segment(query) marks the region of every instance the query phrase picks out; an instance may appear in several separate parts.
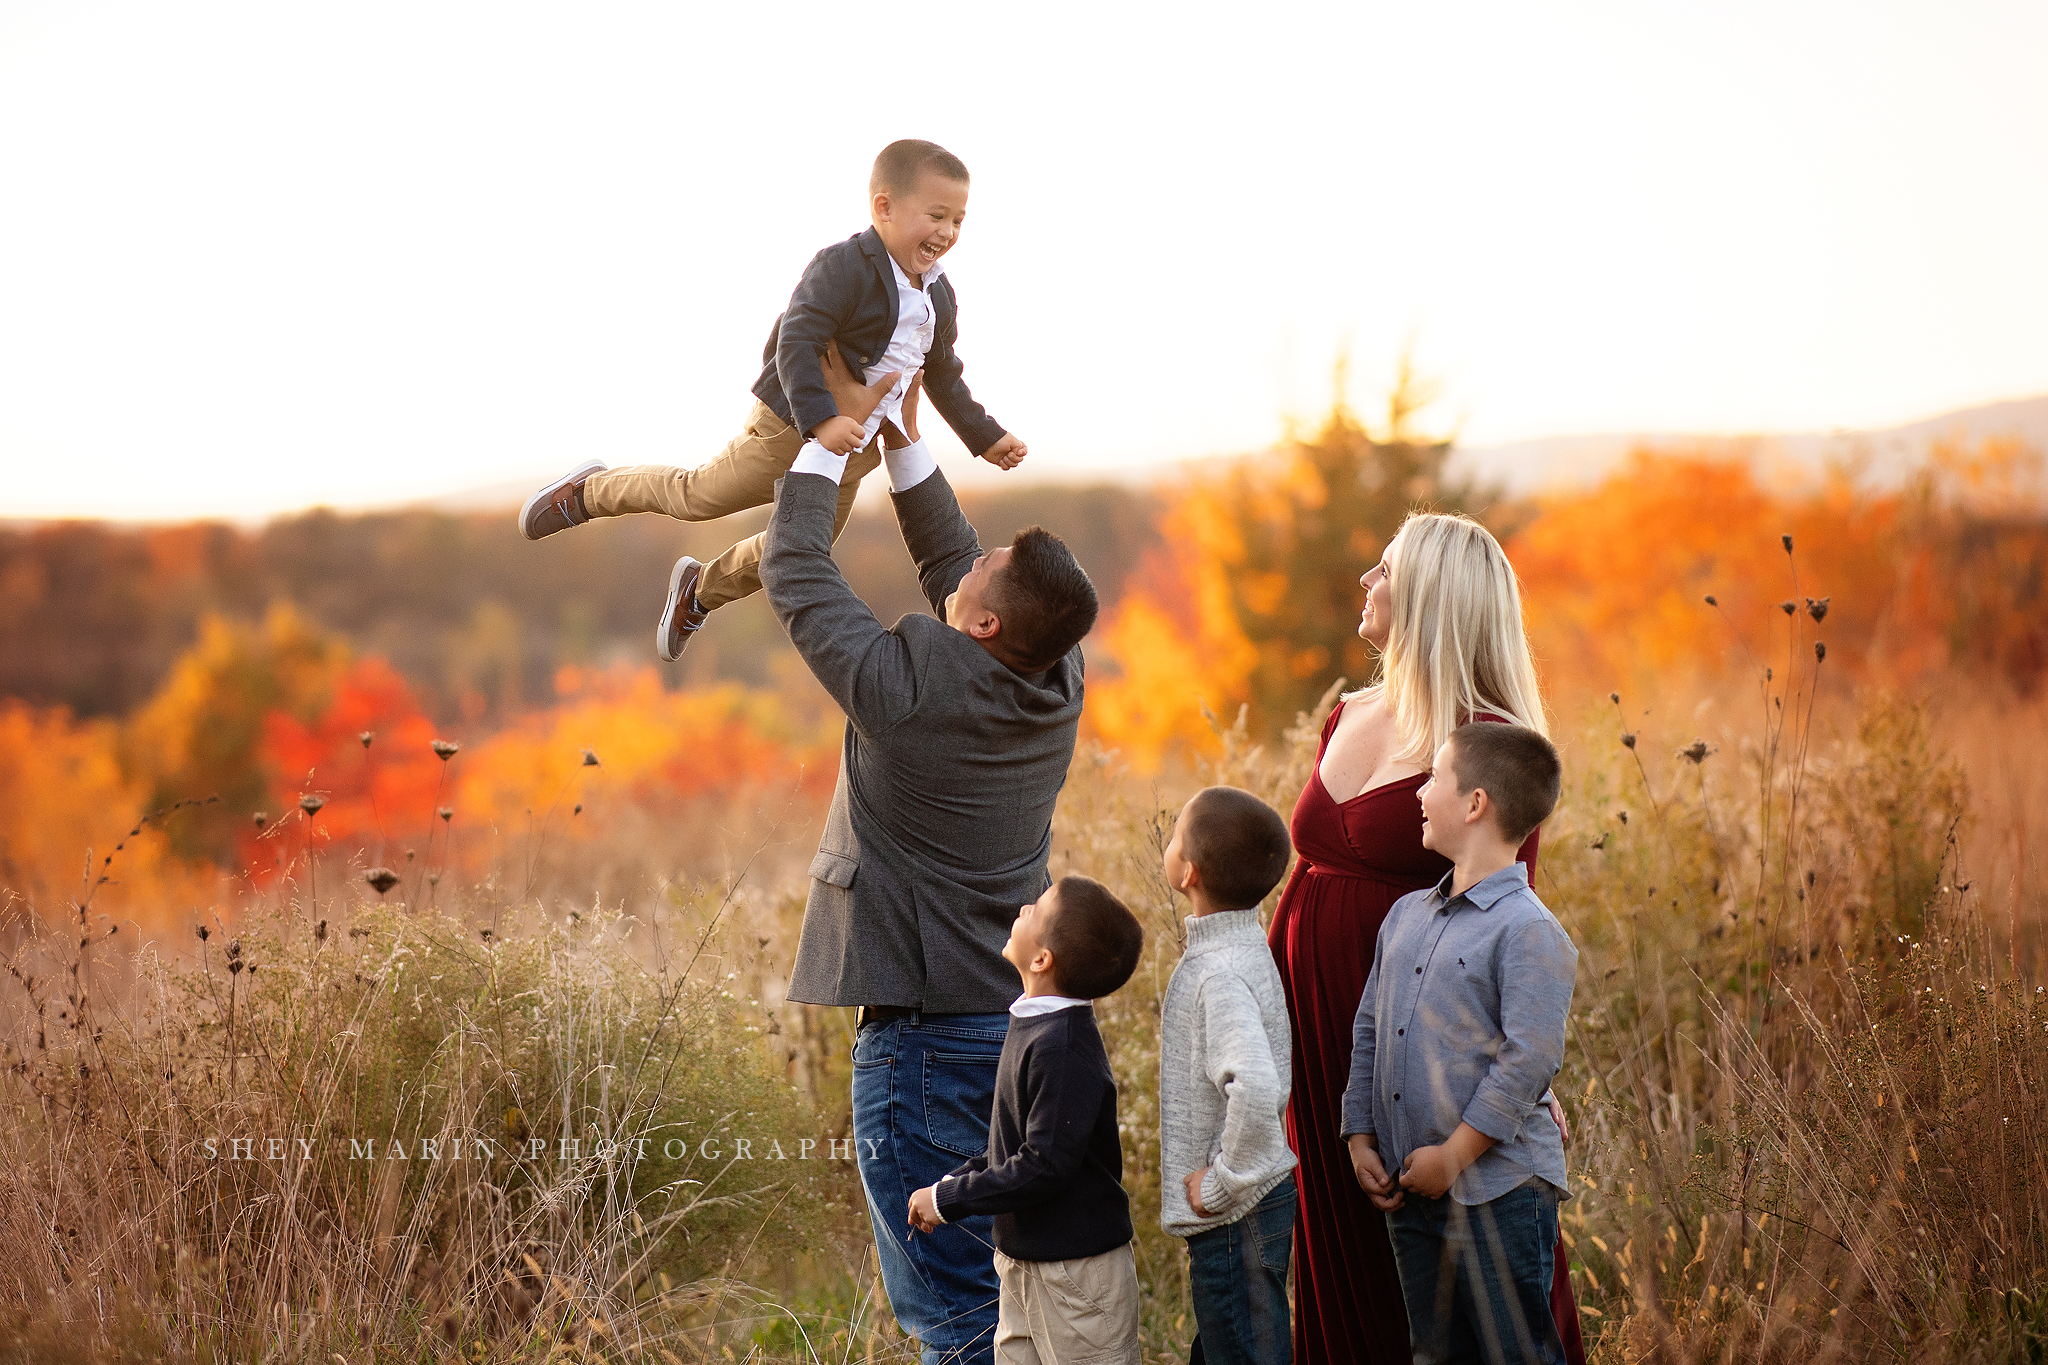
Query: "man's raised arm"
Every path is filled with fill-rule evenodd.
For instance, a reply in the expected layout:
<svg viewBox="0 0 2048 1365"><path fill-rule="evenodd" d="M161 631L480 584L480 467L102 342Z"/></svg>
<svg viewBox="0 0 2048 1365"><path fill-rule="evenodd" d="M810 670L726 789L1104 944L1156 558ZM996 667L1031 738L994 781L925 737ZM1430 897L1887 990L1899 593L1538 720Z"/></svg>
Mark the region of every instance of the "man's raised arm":
<svg viewBox="0 0 2048 1365"><path fill-rule="evenodd" d="M804 465L820 458L844 465L844 458L806 449L789 475L779 481L760 566L761 580L774 612L813 674L858 728L870 735L884 732L915 709L916 677L905 642L884 627L846 582L831 554L833 526L839 494L836 471L807 472Z"/></svg>
<svg viewBox="0 0 2048 1365"><path fill-rule="evenodd" d="M982 553L974 527L969 524L948 481L933 462L924 477L892 494L892 502L904 541L913 560L923 592L936 615L946 618L946 601Z"/></svg>

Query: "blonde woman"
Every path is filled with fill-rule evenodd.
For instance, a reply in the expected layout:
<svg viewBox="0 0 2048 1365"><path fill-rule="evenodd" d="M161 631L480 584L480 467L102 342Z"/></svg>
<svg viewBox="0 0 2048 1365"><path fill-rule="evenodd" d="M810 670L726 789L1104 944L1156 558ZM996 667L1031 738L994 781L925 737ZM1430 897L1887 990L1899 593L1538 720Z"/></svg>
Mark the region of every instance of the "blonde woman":
<svg viewBox="0 0 2048 1365"><path fill-rule="evenodd" d="M1296 1289L1295 1365L1361 1361L1376 1365L1407 1365L1411 1358L1406 1315L1384 1217L1358 1187L1341 1137L1341 1102L1349 1071L1353 1025L1382 919L1400 896L1437 883L1451 865L1421 844L1422 820L1417 794L1432 755L1454 728L1470 719L1508 721L1548 733L1513 570L1493 535L1468 517L1413 513L1359 584L1367 591L1358 633L1378 652L1381 669L1373 685L1344 697L1323 730L1317 761L1293 812L1291 832L1301 859L1278 905L1268 935L1289 1001L1295 1059L1287 1129L1301 1163L1294 1257ZM1570 1362L1582 1365L1584 1354L1561 1247L1552 1305ZM1539 836L1533 834L1519 852L1533 875Z"/></svg>

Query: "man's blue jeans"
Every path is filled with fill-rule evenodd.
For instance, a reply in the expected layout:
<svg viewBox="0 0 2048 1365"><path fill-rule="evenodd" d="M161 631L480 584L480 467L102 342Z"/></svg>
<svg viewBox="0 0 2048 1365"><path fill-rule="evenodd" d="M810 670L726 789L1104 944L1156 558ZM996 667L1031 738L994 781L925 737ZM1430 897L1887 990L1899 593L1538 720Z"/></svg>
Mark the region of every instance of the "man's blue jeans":
<svg viewBox="0 0 2048 1365"><path fill-rule="evenodd" d="M1297 1201L1296 1182L1290 1173L1239 1220L1188 1237L1191 1288L1197 1332L1190 1354L1190 1365L1290 1365L1291 1331L1287 1284Z"/></svg>
<svg viewBox="0 0 2048 1365"><path fill-rule="evenodd" d="M912 1015L868 1023L859 1029L855 1044L852 1089L855 1148L877 1243L883 1281L899 1325L922 1343L924 1365L986 1365L992 1360L999 1292L990 1216L962 1218L929 1234L909 1232L909 1196L987 1148L997 1068L1010 1016L1005 1014Z"/></svg>
<svg viewBox="0 0 2048 1365"><path fill-rule="evenodd" d="M1409 1321L1414 1365L1557 1363L1565 1359L1550 1307L1554 1249L1558 1236L1557 1195L1547 1184L1534 1180L1484 1204L1462 1206L1448 1194L1432 1201L1407 1191L1402 1207L1386 1215Z"/></svg>

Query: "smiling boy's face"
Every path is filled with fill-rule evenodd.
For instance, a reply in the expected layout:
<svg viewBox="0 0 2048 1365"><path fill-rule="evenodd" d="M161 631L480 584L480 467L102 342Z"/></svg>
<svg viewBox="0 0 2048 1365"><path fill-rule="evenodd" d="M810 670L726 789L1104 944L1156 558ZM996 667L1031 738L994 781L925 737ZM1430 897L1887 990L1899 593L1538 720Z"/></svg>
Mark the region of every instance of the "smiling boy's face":
<svg viewBox="0 0 2048 1365"><path fill-rule="evenodd" d="M930 170L923 170L911 190L900 193L886 189L872 196L871 209L874 225L890 255L907 274L918 280L957 243L966 211L969 185Z"/></svg>

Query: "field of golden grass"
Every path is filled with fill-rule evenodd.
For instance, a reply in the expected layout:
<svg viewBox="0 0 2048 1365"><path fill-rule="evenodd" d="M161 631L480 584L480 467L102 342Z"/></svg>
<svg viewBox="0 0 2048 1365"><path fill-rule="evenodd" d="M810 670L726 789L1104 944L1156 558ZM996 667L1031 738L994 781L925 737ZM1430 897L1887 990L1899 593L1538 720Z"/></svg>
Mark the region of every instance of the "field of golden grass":
<svg viewBox="0 0 2048 1365"><path fill-rule="evenodd" d="M0 1361L903 1361L915 1358L883 1302L849 1139L850 1014L783 998L838 728L794 670L774 689L665 687L651 671L560 670L553 704L446 743L401 678L278 605L264 623L209 621L148 702L118 721L0 701L0 1239ZM1597 1362L2048 1361L2048 883L2038 829L2048 802L2048 643L2039 618L2048 523L2001 492L2018 454L1938 451L1924 481L1871 496L1842 479L1780 496L1732 462L1644 455L1588 495L1505 512L1568 782L1545 832L1537 888L1581 949L1561 1093L1576 1129L1563 1228L1589 1346ZM1371 439L1340 409L1316 438L1182 493L1091 652L1088 719L1055 825L1052 871L1093 874L1125 896L1149 931L1132 983L1098 1007L1119 1081L1149 1363L1183 1360L1192 1331L1183 1249L1158 1230L1157 1017L1183 925L1157 864L1178 801L1204 782L1233 782L1290 811L1336 688L1297 715L1306 680L1365 665L1347 573L1373 559L1448 447ZM1241 699L1219 722L1201 699Z"/></svg>
<svg viewBox="0 0 2048 1365"><path fill-rule="evenodd" d="M772 796L757 801L759 859L706 884L664 880L659 847L705 839L703 827L636 825L572 851L538 887L515 859L419 905L402 882L385 904L337 849L302 865L260 902L135 953L87 904L70 925L13 926L0 1152L12 1176L0 1197L0 1358L44 1360L900 1360L913 1358L881 1301L853 1164L831 1153L849 1134L846 1015L781 1000L801 907L797 859L811 826ZM1565 1074L1577 1195L1563 1215L1588 1340L1598 1361L2038 1360L2048 1348L2048 1012L2039 981L2043 906L2024 882L2032 752L2048 735L2040 705L1938 710L1882 696L1813 704L1811 664L1780 670L1741 707L1707 696L1680 730L1630 699L1559 708L1572 785L1545 832L1539 887L1582 949ZM1139 1241L1147 1360L1182 1360L1191 1334L1182 1250L1157 1229L1157 1005L1181 942L1180 910L1156 870L1176 798L1199 781L1232 781L1288 809L1308 770L1319 715L1308 712L1279 746L1253 746L1239 724L1174 777L1134 775L1114 751L1084 745L1057 820L1054 870L1095 874L1126 895L1148 927L1148 953L1131 985L1100 1007L1118 1075ZM632 887L605 864L628 843L640 851Z"/></svg>

